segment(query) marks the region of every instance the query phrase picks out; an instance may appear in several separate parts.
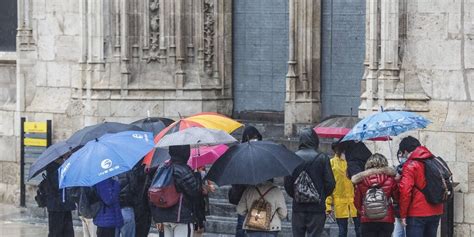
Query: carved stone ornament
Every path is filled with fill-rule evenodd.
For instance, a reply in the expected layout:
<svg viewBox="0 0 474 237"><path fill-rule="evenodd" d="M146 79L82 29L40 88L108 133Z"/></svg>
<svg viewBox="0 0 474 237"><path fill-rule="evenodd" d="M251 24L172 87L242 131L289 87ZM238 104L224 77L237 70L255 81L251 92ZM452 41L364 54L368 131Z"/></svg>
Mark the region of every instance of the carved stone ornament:
<svg viewBox="0 0 474 237"><path fill-rule="evenodd" d="M159 0L151 0L150 3L150 47L149 56L147 62L149 63L153 61L157 61L158 63L159 55L159 46L160 28L159 7Z"/></svg>
<svg viewBox="0 0 474 237"><path fill-rule="evenodd" d="M214 43L215 27L214 8L214 4L213 0L204 0L204 53L204 66L205 72L209 75L211 75L213 71L214 51Z"/></svg>

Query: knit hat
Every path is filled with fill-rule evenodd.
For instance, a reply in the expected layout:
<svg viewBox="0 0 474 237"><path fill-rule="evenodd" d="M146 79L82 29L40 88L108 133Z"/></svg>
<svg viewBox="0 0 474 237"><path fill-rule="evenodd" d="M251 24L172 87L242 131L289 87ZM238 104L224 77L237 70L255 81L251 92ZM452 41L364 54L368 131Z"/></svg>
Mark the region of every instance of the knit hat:
<svg viewBox="0 0 474 237"><path fill-rule="evenodd" d="M420 141L415 138L411 136L409 136L402 139L399 145L398 153L402 153L406 151L410 153L411 152L412 152L419 146L421 146Z"/></svg>
<svg viewBox="0 0 474 237"><path fill-rule="evenodd" d="M383 168L388 166L388 161L385 156L381 155L383 154L375 153L368 159L365 165L365 169L378 168Z"/></svg>

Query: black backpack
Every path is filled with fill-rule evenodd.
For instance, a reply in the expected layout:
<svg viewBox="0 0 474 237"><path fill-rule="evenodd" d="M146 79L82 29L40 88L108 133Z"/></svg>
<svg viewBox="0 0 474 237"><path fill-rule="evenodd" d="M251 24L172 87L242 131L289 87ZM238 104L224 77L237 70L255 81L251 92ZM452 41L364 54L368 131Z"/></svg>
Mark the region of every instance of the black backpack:
<svg viewBox="0 0 474 237"><path fill-rule="evenodd" d="M37 193L35 197L34 198L38 206L38 207L43 208L47 206L47 193L50 187L49 181L48 180L45 174L42 175L43 179L38 186Z"/></svg>
<svg viewBox="0 0 474 237"><path fill-rule="evenodd" d="M424 163L425 171L424 173L426 182L426 187L420 190L424 195L427 201L432 204L439 204L443 203L447 201L453 197L453 186L452 173L446 163L441 157L434 157L424 160L419 160Z"/></svg>
<svg viewBox="0 0 474 237"><path fill-rule="evenodd" d="M79 191L79 194L77 206L79 214L83 217L89 219L91 219L97 216L98 212L103 208L104 204L98 195L94 187L81 187Z"/></svg>
<svg viewBox="0 0 474 237"><path fill-rule="evenodd" d="M321 203L321 196L316 187L312 179L306 171L307 170L303 169L298 176L294 182L293 189L294 187L294 200L298 203L313 203L317 204ZM319 155L311 161L306 167L311 167L315 160L319 158Z"/></svg>

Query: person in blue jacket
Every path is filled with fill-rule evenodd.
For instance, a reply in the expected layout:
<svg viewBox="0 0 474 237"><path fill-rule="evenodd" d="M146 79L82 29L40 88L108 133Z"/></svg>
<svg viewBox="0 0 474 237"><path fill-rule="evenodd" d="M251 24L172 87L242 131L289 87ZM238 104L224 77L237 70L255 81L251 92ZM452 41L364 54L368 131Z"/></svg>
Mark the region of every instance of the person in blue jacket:
<svg viewBox="0 0 474 237"><path fill-rule="evenodd" d="M115 237L116 233L120 233L120 228L123 226L124 222L121 210L119 197L120 193L120 185L116 177L114 177L105 180L95 185L96 191L103 203L104 204L101 209L93 220L94 223L97 227L97 237Z"/></svg>

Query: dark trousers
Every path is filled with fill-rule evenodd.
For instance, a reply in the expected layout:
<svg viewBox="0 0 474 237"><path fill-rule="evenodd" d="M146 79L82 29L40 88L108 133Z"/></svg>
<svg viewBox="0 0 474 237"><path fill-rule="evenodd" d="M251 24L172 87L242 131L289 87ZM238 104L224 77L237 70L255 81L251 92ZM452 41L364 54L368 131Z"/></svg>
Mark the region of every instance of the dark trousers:
<svg viewBox="0 0 474 237"><path fill-rule="evenodd" d="M74 232L73 227L72 216L71 211L61 212L49 211L48 214L48 218L49 232L48 237L74 237Z"/></svg>
<svg viewBox="0 0 474 237"><path fill-rule="evenodd" d="M150 211L148 207L143 207L143 208L139 210L135 216L135 226L136 224L135 232L135 236L138 237L147 237L149 233L151 225L152 220L151 219L151 215Z"/></svg>
<svg viewBox="0 0 474 237"><path fill-rule="evenodd" d="M246 231L245 234L246 237L277 237L279 232L275 231L266 231L268 232L260 231Z"/></svg>
<svg viewBox="0 0 474 237"><path fill-rule="evenodd" d="M437 235L437 231L440 219L440 216L431 216L429 217L410 217L406 219L407 224L406 229L406 236L409 237L421 237L419 236L428 237L436 237Z"/></svg>
<svg viewBox="0 0 474 237"><path fill-rule="evenodd" d="M294 237L320 237L324 231L324 227L326 218L326 214L324 213L321 214L312 212L293 212L292 217L292 229Z"/></svg>
<svg viewBox="0 0 474 237"><path fill-rule="evenodd" d="M234 236L239 237L244 237L245 235L245 231L243 230L243 226L245 218L246 217L242 215L238 215L237 218L236 235Z"/></svg>
<svg viewBox="0 0 474 237"><path fill-rule="evenodd" d="M391 237L394 229L394 224L392 223L378 222L370 222L368 223L362 223L361 226L361 232L362 236L367 237Z"/></svg>
<svg viewBox="0 0 474 237"><path fill-rule="evenodd" d="M115 234L116 228L111 228L97 227L97 237L115 237Z"/></svg>
<svg viewBox="0 0 474 237"><path fill-rule="evenodd" d="M348 231L348 218L337 218L336 221L338 225L339 232L338 236L341 237L347 237ZM360 237L360 222L358 218L352 218L354 223L355 232L357 237Z"/></svg>

